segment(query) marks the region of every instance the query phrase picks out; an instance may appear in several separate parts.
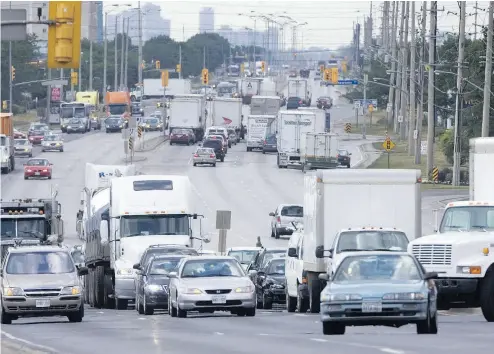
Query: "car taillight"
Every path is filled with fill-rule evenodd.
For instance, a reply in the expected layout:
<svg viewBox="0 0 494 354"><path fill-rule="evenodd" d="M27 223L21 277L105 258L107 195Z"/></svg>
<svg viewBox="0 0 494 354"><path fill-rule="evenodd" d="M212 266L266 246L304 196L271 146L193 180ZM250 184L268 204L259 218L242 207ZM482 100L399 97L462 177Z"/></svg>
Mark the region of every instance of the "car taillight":
<svg viewBox="0 0 494 354"><path fill-rule="evenodd" d="M194 154L195 159L196 158L200 156L198 154Z"/></svg>
<svg viewBox="0 0 494 354"><path fill-rule="evenodd" d="M281 219L279 215L277 218L277 222L280 223L281 223Z"/></svg>
<svg viewBox="0 0 494 354"><path fill-rule="evenodd" d="M299 100L299 104L302 104L304 102L300 101Z"/></svg>
<svg viewBox="0 0 494 354"><path fill-rule="evenodd" d="M267 144L267 140L264 140L264 143L262 144L266 145Z"/></svg>
<svg viewBox="0 0 494 354"><path fill-rule="evenodd" d="M339 158L339 154L337 154L336 157Z"/></svg>
<svg viewBox="0 0 494 354"><path fill-rule="evenodd" d="M217 156L215 154L211 154L210 156L211 158L215 158Z"/></svg>

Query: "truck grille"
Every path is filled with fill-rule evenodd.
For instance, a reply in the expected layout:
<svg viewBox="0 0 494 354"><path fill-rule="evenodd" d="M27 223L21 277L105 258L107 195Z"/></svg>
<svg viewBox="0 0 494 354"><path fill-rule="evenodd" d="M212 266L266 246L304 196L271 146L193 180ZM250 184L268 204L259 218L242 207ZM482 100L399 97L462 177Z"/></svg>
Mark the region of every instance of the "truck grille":
<svg viewBox="0 0 494 354"><path fill-rule="evenodd" d="M435 244L429 245L412 245L412 254L418 259L421 264L426 265L451 265L452 245L439 245Z"/></svg>

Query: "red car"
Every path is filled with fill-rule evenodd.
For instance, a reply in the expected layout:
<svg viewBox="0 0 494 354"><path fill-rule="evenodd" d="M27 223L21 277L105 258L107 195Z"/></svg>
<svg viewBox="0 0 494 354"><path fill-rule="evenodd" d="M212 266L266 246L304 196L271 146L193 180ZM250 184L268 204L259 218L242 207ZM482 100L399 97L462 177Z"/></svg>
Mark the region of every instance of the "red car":
<svg viewBox="0 0 494 354"><path fill-rule="evenodd" d="M28 134L28 139L33 145L37 144L41 144L44 139L45 133L45 131L29 131Z"/></svg>
<svg viewBox="0 0 494 354"><path fill-rule="evenodd" d="M30 178L43 178L52 179L52 164L46 159L38 158L33 159L29 159L24 165L24 179L26 180Z"/></svg>
<svg viewBox="0 0 494 354"><path fill-rule="evenodd" d="M27 137L25 133L21 132L18 130L14 128L14 139L26 139Z"/></svg>
<svg viewBox="0 0 494 354"><path fill-rule="evenodd" d="M176 144L193 145L195 142L195 136L192 130L190 129L174 129L171 131L170 138L170 145Z"/></svg>

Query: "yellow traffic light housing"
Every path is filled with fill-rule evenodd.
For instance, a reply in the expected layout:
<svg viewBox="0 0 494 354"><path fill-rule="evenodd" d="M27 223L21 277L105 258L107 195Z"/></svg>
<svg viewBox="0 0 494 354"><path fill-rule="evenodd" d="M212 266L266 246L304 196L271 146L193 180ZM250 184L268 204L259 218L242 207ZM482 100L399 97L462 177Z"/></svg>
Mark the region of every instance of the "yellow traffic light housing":
<svg viewBox="0 0 494 354"><path fill-rule="evenodd" d="M158 59L155 63L155 66L158 71L160 68L160 62Z"/></svg>
<svg viewBox="0 0 494 354"><path fill-rule="evenodd" d="M261 63L261 69L263 73L265 73L266 67L265 63L263 60Z"/></svg>
<svg viewBox="0 0 494 354"><path fill-rule="evenodd" d="M331 70L329 69L325 69L324 72L324 78L323 76L324 81L328 82L331 81Z"/></svg>
<svg viewBox="0 0 494 354"><path fill-rule="evenodd" d="M208 69L204 68L202 71L202 84L204 85L208 85L209 81L209 76Z"/></svg>
<svg viewBox="0 0 494 354"><path fill-rule="evenodd" d="M145 63L144 59L141 63L141 68L144 69L145 67Z"/></svg>
<svg viewBox="0 0 494 354"><path fill-rule="evenodd" d="M71 74L71 85L77 85L78 83L78 73L74 71Z"/></svg>
<svg viewBox="0 0 494 354"><path fill-rule="evenodd" d="M11 66L11 76L13 82L15 79L15 67L13 66Z"/></svg>
<svg viewBox="0 0 494 354"><path fill-rule="evenodd" d="M338 68L332 68L331 73L331 80L333 83L337 83L338 81Z"/></svg>
<svg viewBox="0 0 494 354"><path fill-rule="evenodd" d="M168 85L169 78L169 74L168 70L163 70L161 73L161 81L162 87L167 87Z"/></svg>
<svg viewBox="0 0 494 354"><path fill-rule="evenodd" d="M323 73L325 69L325 66L324 65L320 65L320 72Z"/></svg>
<svg viewBox="0 0 494 354"><path fill-rule="evenodd" d="M2 101L2 108L3 110L7 110L8 108L8 102L9 101L6 100Z"/></svg>
<svg viewBox="0 0 494 354"><path fill-rule="evenodd" d="M176 72L179 73L181 72L181 64L177 64L176 67Z"/></svg>
<svg viewBox="0 0 494 354"><path fill-rule="evenodd" d="M245 69L244 63L241 63L240 68L240 72L243 73L244 73Z"/></svg>
<svg viewBox="0 0 494 354"><path fill-rule="evenodd" d="M49 20L57 22L55 25L50 25L48 29L48 51L47 66L51 69L58 68L77 69L79 66L81 50L81 23L82 1L49 1Z"/></svg>

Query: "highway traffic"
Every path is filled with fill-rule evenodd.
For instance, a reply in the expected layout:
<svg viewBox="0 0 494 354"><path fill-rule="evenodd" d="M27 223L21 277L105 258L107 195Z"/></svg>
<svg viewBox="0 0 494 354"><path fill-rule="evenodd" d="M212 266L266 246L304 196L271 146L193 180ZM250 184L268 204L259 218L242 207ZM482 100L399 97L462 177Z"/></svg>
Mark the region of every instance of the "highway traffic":
<svg viewBox="0 0 494 354"><path fill-rule="evenodd" d="M221 312L209 313L188 313L186 318L172 318L167 311L158 310L151 316L140 314L132 305L126 310L92 307L86 304L84 318L81 323L68 324L64 317L18 318L9 325L2 325L2 339L11 339L39 352L54 353L107 353L111 351L122 353L245 353L305 353L320 351L349 354L366 352L370 354L469 353L473 354L491 352L493 345L493 324L487 322L478 309L439 311L439 331L437 335L418 336L414 324L398 328L382 327L348 327L345 336L330 336L322 334L320 314L311 313L288 313L285 305L275 306L272 310L258 309L254 318ZM278 239L271 237L271 214L281 202L290 205L304 205L304 172L295 168L282 169L277 166L278 153L247 152L245 140L229 148L223 163L217 163L215 168L193 165L193 156L199 144L186 146L162 142L163 132L144 132L144 147L132 159L139 176L187 176L190 181L192 201L196 212L203 215L201 235L208 235L208 241L194 244L201 249L217 251L221 242L216 225L216 210L231 210L231 227L227 232L226 247L254 247L259 237L264 248L281 247L288 248L290 235ZM84 134L64 134L65 152L42 152L36 147L33 153L34 157L47 158L53 165L53 178L49 180L23 180L21 167L7 175L2 175L2 199L45 198L56 190L64 225L64 245L73 246L83 243L76 233L77 215L80 209L81 192L85 187L86 164L105 165L123 165L127 163L121 134L106 134L100 130ZM334 100L331 112L332 132L338 138L338 148L351 154L350 171L369 157L361 149L362 144L381 138L368 136L366 142L356 134L346 134L343 130L345 123L355 121L353 108L331 87L321 87L317 80L310 80L313 100L311 106L316 107L315 97L331 96ZM432 210L443 206L451 200L468 199L467 194L460 192L446 194L442 191L429 191L421 194L421 234L427 235L436 228ZM145 116L155 110L155 101L145 106ZM242 112L246 118L250 113L249 105L242 105ZM15 158L18 167L26 158ZM285 97L291 94L285 89Z"/></svg>

